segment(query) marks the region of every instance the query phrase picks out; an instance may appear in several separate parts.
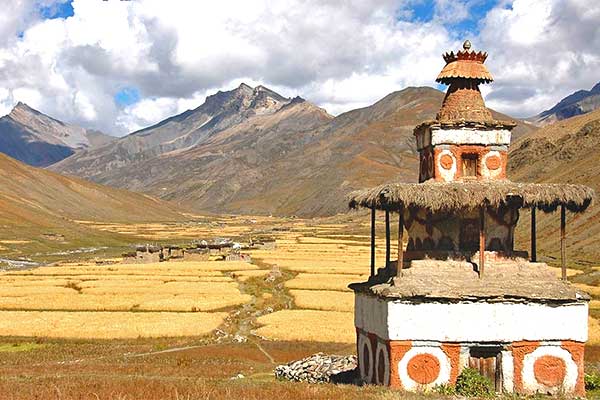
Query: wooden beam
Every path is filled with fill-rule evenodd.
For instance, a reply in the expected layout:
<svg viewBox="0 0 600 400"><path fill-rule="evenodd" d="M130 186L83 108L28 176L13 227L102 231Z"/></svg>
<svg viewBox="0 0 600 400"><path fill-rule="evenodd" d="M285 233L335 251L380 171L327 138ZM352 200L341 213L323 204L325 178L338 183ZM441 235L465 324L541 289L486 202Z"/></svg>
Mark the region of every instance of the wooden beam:
<svg viewBox="0 0 600 400"><path fill-rule="evenodd" d="M375 209L374 206L371 210L371 255L370 272L371 276L375 276Z"/></svg>
<svg viewBox="0 0 600 400"><path fill-rule="evenodd" d="M391 241L390 220L390 214L389 210L385 210L385 246L386 252L385 267L387 268L390 263L391 257Z"/></svg>
<svg viewBox="0 0 600 400"><path fill-rule="evenodd" d="M397 276L401 276L401 274L403 267L404 254L403 247L403 242L404 220L404 207L400 205L399 213L398 236L398 241L397 246L398 248L397 253L398 251L397 272Z"/></svg>
<svg viewBox="0 0 600 400"><path fill-rule="evenodd" d="M536 208L535 206L531 208L531 258L531 262L536 262L537 260L537 253L536 232Z"/></svg>
<svg viewBox="0 0 600 400"><path fill-rule="evenodd" d="M479 278L483 277L484 271L485 247L485 208L483 205L480 209L480 232L479 255Z"/></svg>
<svg viewBox="0 0 600 400"><path fill-rule="evenodd" d="M560 230L561 252L561 259L562 279L567 281L566 260L566 210L564 205L561 205L561 226Z"/></svg>

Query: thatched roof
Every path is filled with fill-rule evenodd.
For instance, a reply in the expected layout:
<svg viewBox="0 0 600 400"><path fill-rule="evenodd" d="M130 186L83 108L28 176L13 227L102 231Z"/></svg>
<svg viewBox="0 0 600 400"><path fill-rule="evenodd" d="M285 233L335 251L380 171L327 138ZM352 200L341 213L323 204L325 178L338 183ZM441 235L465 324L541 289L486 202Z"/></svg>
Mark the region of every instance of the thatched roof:
<svg viewBox="0 0 600 400"><path fill-rule="evenodd" d="M564 205L570 212L583 212L592 202L595 196L594 190L584 185L560 184L515 183L507 180L502 181L458 182L397 183L381 185L371 189L356 191L349 195L349 206L353 208L364 207L395 211L402 205L409 208L425 208L434 212L476 209L482 206L488 206L497 207L501 205L507 205L517 207L537 208L547 212L555 211L559 206Z"/></svg>

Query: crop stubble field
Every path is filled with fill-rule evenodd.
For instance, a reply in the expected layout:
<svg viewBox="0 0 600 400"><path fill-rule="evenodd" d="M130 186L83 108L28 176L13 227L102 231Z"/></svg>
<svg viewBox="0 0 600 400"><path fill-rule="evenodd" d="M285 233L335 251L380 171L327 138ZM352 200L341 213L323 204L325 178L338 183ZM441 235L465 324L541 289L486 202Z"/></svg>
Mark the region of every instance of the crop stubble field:
<svg viewBox="0 0 600 400"><path fill-rule="evenodd" d="M233 397L262 398L303 390L303 398L328 398L342 395L349 398L390 398L376 388L329 388L313 389L307 386L273 382L271 371L274 365L318 351L354 352L353 295L346 285L367 279L369 253L366 218L347 221L305 221L292 219L223 217L198 226L190 224L155 224L129 225L80 221L98 229L129 234L142 240L183 240L218 236L242 238L267 231L277 239L277 249L251 251L252 263L216 261L196 262L168 262L152 264L98 264L94 261L64 261L53 266L0 273L0 333L5 343L0 345L0 398L26 398L30 395L57 394L55 390L45 391L43 382L52 382L60 392L59 398L222 398L228 393ZM582 278L594 271L569 270L570 279L598 299L591 303L589 355L596 357L595 345L600 343L600 314L600 290L597 282ZM62 375L40 374L40 365L57 367ZM384 259L383 242L378 240L377 257L380 262ZM220 360L219 373L204 367ZM137 380L144 381L150 392L132 384ZM269 280L274 268L283 273ZM239 372L245 379L231 381ZM219 348L220 356L208 357ZM114 372L105 376L110 364ZM99 384L113 391L96 388Z"/></svg>

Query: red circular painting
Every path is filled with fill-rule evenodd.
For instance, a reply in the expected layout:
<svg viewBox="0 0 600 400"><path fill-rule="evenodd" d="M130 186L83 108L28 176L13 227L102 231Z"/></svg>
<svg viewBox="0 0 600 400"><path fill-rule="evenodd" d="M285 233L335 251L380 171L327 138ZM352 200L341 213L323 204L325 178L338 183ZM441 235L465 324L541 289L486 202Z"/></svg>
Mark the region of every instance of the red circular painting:
<svg viewBox="0 0 600 400"><path fill-rule="evenodd" d="M444 169L448 170L452 168L454 162L452 157L450 155L446 154L445 154L440 157L440 164Z"/></svg>
<svg viewBox="0 0 600 400"><path fill-rule="evenodd" d="M500 158L497 156L490 156L486 158L486 165L488 169L493 170L500 168L501 162Z"/></svg>
<svg viewBox="0 0 600 400"><path fill-rule="evenodd" d="M545 355L538 358L534 364L534 374L537 381L542 384L551 387L555 387L562 384L566 375L566 368L564 360L558 357Z"/></svg>
<svg viewBox="0 0 600 400"><path fill-rule="evenodd" d="M411 379L420 384L428 384L433 382L438 378L440 371L440 364L438 358L430 354L419 354L410 359L407 366L407 373Z"/></svg>

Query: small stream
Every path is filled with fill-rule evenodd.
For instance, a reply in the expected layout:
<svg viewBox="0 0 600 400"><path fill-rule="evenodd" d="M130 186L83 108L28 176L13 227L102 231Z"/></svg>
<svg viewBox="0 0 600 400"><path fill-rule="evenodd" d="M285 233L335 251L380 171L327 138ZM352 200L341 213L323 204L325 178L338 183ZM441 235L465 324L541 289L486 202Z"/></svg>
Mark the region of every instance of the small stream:
<svg viewBox="0 0 600 400"><path fill-rule="evenodd" d="M26 259L14 259L0 258L0 271L4 271L23 270L37 267L45 265L45 264Z"/></svg>

